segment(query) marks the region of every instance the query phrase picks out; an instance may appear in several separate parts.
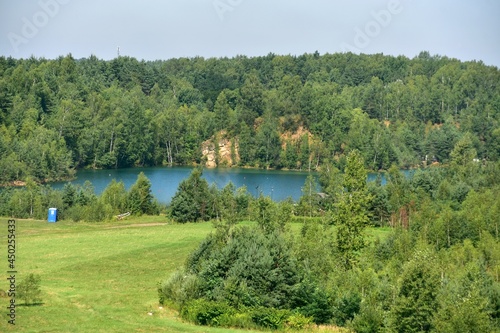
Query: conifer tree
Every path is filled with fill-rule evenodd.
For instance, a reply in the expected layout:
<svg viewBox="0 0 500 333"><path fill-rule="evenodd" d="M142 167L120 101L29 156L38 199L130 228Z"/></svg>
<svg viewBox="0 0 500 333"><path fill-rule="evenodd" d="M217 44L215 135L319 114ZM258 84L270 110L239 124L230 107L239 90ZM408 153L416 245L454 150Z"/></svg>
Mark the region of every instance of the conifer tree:
<svg viewBox="0 0 500 333"><path fill-rule="evenodd" d="M154 198L151 192L151 183L149 179L141 172L138 176L137 180L132 186L128 195L128 206L132 214L152 214L156 213L156 206L154 202Z"/></svg>
<svg viewBox="0 0 500 333"><path fill-rule="evenodd" d="M211 200L212 200L209 189L208 182L202 178L202 168L197 168L192 171L191 175L180 183L176 192L171 202L171 217L175 220L182 223L189 222L194 222L200 220L208 220L210 217L209 209Z"/></svg>

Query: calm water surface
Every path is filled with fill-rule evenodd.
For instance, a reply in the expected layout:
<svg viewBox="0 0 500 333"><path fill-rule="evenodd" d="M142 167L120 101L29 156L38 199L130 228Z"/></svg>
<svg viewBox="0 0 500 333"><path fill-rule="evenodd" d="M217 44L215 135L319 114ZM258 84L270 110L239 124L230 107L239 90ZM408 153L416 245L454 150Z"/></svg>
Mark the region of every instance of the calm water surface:
<svg viewBox="0 0 500 333"><path fill-rule="evenodd" d="M237 187L246 186L249 193L257 197L261 193L278 201L284 200L290 197L297 202L302 194L301 189L309 173L305 172L231 168L219 168L215 169L204 169L203 176L209 183L221 188L231 182ZM136 181L138 175L142 170L152 183L152 194L162 203L169 203L181 181L187 178L194 168L188 167L155 167L153 168L136 168L101 170L77 170L76 179L70 183L82 185L87 180L93 184L96 194L100 194L112 180L123 181L127 189ZM66 182L51 183L52 188L62 189ZM377 174L369 174L368 180L374 180Z"/></svg>
<svg viewBox="0 0 500 333"><path fill-rule="evenodd" d="M203 176L209 183L221 188L231 182L237 187L246 186L249 193L257 197L261 193L279 201L290 197L294 200L298 200L301 195L301 189L309 172L263 170L232 168L228 169L218 168L216 169L204 169ZM162 203L169 203L175 193L180 182L188 177L193 169L189 167L156 167L152 168L135 168L104 170L77 170L76 179L70 183L82 185L87 180L93 184L96 194L100 194L112 180L123 181L128 190L135 181L139 173L143 172L150 180L152 184L152 194ZM56 182L51 184L52 188L60 189L68 182Z"/></svg>

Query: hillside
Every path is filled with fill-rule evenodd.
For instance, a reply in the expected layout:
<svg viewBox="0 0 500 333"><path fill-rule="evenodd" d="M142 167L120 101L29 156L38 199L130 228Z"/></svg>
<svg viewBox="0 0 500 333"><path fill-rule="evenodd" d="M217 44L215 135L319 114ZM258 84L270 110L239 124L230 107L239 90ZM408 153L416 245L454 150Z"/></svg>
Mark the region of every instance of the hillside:
<svg viewBox="0 0 500 333"><path fill-rule="evenodd" d="M500 71L480 62L465 62L423 52L411 59L401 56L338 54L306 54L299 56L266 55L261 57L209 58L183 58L149 62L122 56L107 62L94 57L75 59L69 55L53 60L0 58L0 152L1 184L32 177L39 182L71 177L73 168L107 168L139 166L204 164L207 160L203 156L204 144L223 131L228 141L238 146L239 157L230 165L281 168L317 167L330 160L342 167L348 151L355 149L362 151L366 165L370 170L388 169L393 163L402 168L418 166L425 162L447 163L451 150L466 132L470 134L479 159L498 160L500 155ZM286 133L296 133L300 130L311 134L296 140L289 140Z"/></svg>
<svg viewBox="0 0 500 333"><path fill-rule="evenodd" d="M168 225L164 218L152 217L104 224L76 224L63 221L47 226L46 221L28 220L16 220L18 234L22 248L18 249L19 263L22 268L17 276L20 282L29 272L41 275L42 298L43 304L35 306L24 306L18 298L16 326L10 325L3 318L0 322L0 332L39 332L40 330L58 332L127 332L144 330L158 332L200 332L199 327L181 322L172 310L159 308L155 284L163 280L166 274L175 270L186 258L189 253L212 229L211 224ZM205 332L239 332L236 330L212 329L206 328ZM10 299L0 297L0 303L5 309Z"/></svg>

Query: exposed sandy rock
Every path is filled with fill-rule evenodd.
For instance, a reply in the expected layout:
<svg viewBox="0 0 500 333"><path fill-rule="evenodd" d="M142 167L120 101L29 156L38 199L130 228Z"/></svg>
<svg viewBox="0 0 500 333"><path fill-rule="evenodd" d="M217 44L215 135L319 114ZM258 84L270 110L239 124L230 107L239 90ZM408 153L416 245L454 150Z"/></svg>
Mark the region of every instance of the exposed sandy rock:
<svg viewBox="0 0 500 333"><path fill-rule="evenodd" d="M208 168L214 168L218 166L232 166L238 163L239 159L238 144L236 140L234 140L235 144L234 151L235 160L233 161L231 150L232 150L232 140L228 139L225 132L220 132L217 136L219 139L217 144L218 146L218 153L214 142L215 138L205 141L202 146L202 154L205 160L206 160L205 165Z"/></svg>

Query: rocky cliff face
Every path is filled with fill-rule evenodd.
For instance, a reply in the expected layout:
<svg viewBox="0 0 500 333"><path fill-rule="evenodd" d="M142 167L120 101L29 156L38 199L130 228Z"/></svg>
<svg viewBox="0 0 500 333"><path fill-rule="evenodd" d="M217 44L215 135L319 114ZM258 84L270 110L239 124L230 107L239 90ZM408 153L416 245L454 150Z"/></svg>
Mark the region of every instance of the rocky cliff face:
<svg viewBox="0 0 500 333"><path fill-rule="evenodd" d="M228 167L236 165L240 161L238 149L239 148L236 139L231 140L227 138L223 132L216 136L218 137L210 140L205 141L202 146L202 154L204 159L206 160L205 165L208 168L214 168L218 166L228 166Z"/></svg>

